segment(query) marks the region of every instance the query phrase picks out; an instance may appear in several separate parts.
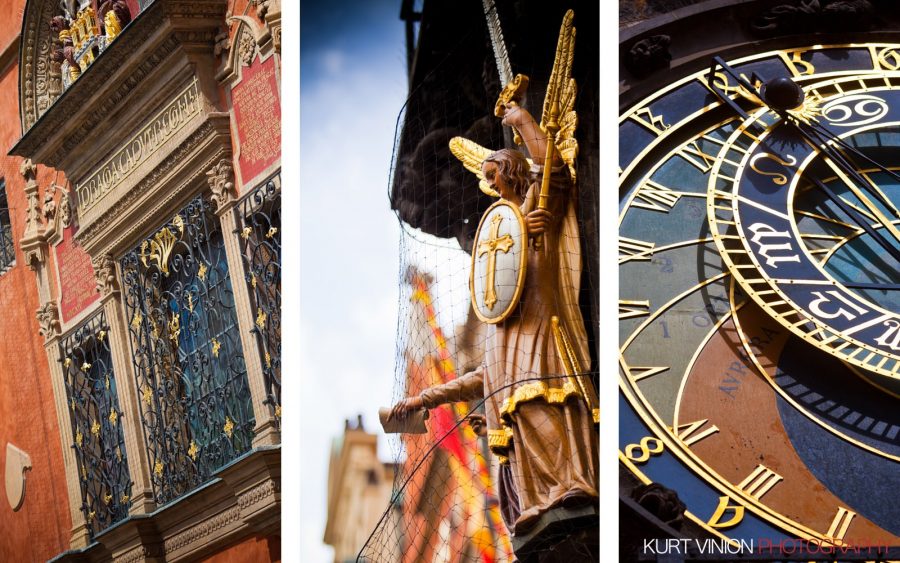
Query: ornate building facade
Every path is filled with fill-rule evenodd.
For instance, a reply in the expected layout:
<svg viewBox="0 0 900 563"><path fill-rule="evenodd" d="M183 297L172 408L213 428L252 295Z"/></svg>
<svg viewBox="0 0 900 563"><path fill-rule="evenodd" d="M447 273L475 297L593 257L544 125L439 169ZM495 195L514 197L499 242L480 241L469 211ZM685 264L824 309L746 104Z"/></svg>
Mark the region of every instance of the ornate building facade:
<svg viewBox="0 0 900 563"><path fill-rule="evenodd" d="M0 557L5 560L116 561L238 560L263 561L280 559L280 419L281 415L280 306L280 80L281 12L279 0L25 0L7 4L1 35L5 119L0 134L9 155L0 159L4 208L0 215L0 300L3 304L0 383L0 425L7 503L0 507Z"/></svg>

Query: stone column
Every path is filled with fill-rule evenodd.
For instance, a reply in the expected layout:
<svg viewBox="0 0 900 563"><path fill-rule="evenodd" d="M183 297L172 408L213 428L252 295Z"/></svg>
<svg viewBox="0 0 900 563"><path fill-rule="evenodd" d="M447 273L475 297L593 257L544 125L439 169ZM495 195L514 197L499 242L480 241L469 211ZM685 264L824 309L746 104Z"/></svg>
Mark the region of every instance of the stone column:
<svg viewBox="0 0 900 563"><path fill-rule="evenodd" d="M64 374L59 346L60 336L60 324L58 307L55 301L48 301L36 312L40 327L40 332L44 338L44 344L48 359L61 442L72 525L70 544L73 549L84 547L89 544L89 530L85 516L81 509L83 500L76 457L73 447L74 439L65 385Z"/></svg>
<svg viewBox="0 0 900 563"><path fill-rule="evenodd" d="M224 158L207 174L212 194L211 198L217 207L216 213L220 218L236 309L237 318L256 423L253 446L280 444L281 438L274 409L265 403L267 392L257 340L252 330L256 319L244 274L245 270L238 236L239 224L238 209L234 198L233 169L230 159Z"/></svg>
<svg viewBox="0 0 900 563"><path fill-rule="evenodd" d="M109 326L110 339L109 343L113 367L117 383L118 398L130 477L132 481L130 514L144 514L152 512L156 509L155 498L150 473L147 449L143 438L142 417L142 404L140 400L140 390L136 389L136 381L130 350L128 324L120 297L120 280L117 265L110 255L100 255L92 261L102 306Z"/></svg>

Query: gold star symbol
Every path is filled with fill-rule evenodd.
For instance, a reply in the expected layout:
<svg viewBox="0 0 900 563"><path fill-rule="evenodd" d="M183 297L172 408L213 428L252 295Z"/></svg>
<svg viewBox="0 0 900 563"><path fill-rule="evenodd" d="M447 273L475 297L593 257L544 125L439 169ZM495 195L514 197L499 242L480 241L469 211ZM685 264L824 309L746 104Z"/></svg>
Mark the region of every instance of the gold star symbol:
<svg viewBox="0 0 900 563"><path fill-rule="evenodd" d="M109 421L114 427L117 423L118 413L114 410L112 410L109 415Z"/></svg>
<svg viewBox="0 0 900 563"><path fill-rule="evenodd" d="M91 427L91 433L96 436L98 436L101 428L100 424L95 420L94 420Z"/></svg>
<svg viewBox="0 0 900 563"><path fill-rule="evenodd" d="M188 455L190 456L192 460L196 461L197 455L199 449L194 441L192 440L190 444L190 447L188 451Z"/></svg>
<svg viewBox="0 0 900 563"><path fill-rule="evenodd" d="M232 437L232 433L233 431L234 425L230 418L226 416L225 423L223 429L227 436L230 438Z"/></svg>

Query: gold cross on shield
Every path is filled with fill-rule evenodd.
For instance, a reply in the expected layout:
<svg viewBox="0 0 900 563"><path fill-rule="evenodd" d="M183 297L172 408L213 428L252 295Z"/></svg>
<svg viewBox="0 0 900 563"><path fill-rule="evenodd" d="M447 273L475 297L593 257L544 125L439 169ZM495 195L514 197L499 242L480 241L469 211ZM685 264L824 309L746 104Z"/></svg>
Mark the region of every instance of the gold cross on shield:
<svg viewBox="0 0 900 563"><path fill-rule="evenodd" d="M508 234L499 237L499 227L504 218L500 214L495 214L491 221L491 228L487 239L478 244L478 258L487 253L485 292L485 306L491 311L497 300L495 288L496 254L499 251L507 253L514 244L513 238Z"/></svg>

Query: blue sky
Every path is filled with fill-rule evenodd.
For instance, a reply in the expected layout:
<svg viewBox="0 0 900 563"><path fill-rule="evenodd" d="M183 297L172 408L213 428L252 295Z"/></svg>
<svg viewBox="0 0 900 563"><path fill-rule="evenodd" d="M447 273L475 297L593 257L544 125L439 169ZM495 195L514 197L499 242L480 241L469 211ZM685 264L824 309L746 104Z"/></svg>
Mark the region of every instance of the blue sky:
<svg viewBox="0 0 900 563"><path fill-rule="evenodd" d="M398 292L399 226L388 201L388 183L396 120L407 94L405 33L398 0L376 0L361 2L304 2L301 8L300 56L300 238L301 248L300 385L295 396L299 398L302 449L299 528L302 561L331 562L332 549L323 545L328 455L332 438L342 433L344 420L362 412L368 430L377 430L377 407L389 405L392 399Z"/></svg>

